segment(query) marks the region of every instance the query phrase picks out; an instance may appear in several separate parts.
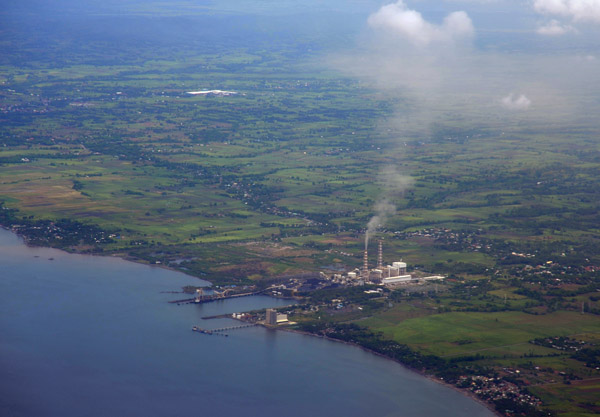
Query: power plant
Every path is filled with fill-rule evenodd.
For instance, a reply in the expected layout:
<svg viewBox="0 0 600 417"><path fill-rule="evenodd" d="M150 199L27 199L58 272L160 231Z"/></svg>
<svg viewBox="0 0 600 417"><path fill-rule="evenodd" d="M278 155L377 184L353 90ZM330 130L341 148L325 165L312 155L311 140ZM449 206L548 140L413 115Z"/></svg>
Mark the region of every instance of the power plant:
<svg viewBox="0 0 600 417"><path fill-rule="evenodd" d="M383 258L383 241L381 238L378 242L377 267L373 269L369 269L368 252L368 235L365 240L365 247L363 255L363 262L362 269L358 269L342 274L334 274L331 278L334 282L344 285L362 285L367 284L390 285L423 281L427 281L444 279L444 276L431 276L423 278L417 278L407 273L407 264L401 260L392 262L392 265L384 265Z"/></svg>
<svg viewBox="0 0 600 417"><path fill-rule="evenodd" d="M403 282L408 282L412 280L412 276L406 273L407 264L401 261L394 262L390 265L384 266L383 259L383 240L379 240L378 245L377 268L369 270L368 259L368 246L365 247L364 255L363 270L361 276L365 283L383 284L384 285Z"/></svg>

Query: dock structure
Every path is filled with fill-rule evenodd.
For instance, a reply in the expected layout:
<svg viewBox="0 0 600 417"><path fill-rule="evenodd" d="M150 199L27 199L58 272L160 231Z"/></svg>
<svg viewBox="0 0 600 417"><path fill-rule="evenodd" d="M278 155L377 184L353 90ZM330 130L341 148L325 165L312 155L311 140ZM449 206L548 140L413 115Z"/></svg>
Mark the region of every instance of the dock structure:
<svg viewBox="0 0 600 417"><path fill-rule="evenodd" d="M262 291L260 292L255 292L238 294L224 295L222 293L218 294L197 296L193 298L189 298L185 299L169 301L169 303L174 304L201 304L221 300L236 298L255 295L259 295Z"/></svg>
<svg viewBox="0 0 600 417"><path fill-rule="evenodd" d="M209 295L205 294L203 289L198 289L196 292L196 297L184 299L169 301L169 303L174 304L201 304L210 302L214 301L244 297L256 295L259 295L277 287L270 287L259 291L244 293L240 293L228 294L228 290L219 293L217 292Z"/></svg>
<svg viewBox="0 0 600 417"><path fill-rule="evenodd" d="M212 332L221 332L246 328L258 326L257 325L256 323L248 323L246 324L239 325L227 327L217 329L213 329Z"/></svg>
<svg viewBox="0 0 600 417"><path fill-rule="evenodd" d="M228 334L223 333L226 331L236 330L245 328L254 327L258 325L254 323L249 323L245 324L220 328L214 329L204 329L197 326L192 326L192 331L204 334L211 335L216 335L228 337Z"/></svg>
<svg viewBox="0 0 600 417"><path fill-rule="evenodd" d="M197 326L193 326L192 329L192 331L208 335L218 335L228 337L228 335L223 333L216 333L212 330L206 329L201 328Z"/></svg>

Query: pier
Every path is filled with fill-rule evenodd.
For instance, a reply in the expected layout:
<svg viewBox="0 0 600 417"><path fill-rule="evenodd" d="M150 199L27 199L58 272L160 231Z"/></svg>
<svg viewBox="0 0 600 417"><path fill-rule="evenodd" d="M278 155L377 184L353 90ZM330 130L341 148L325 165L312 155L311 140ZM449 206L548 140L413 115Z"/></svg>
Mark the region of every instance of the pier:
<svg viewBox="0 0 600 417"><path fill-rule="evenodd" d="M254 323L247 323L245 324L244 324L233 326L216 329L213 329L212 332L222 332L231 330L235 330L245 328L254 327L258 325Z"/></svg>
<svg viewBox="0 0 600 417"><path fill-rule="evenodd" d="M201 304L221 300L243 297L258 295L262 294L268 291L272 290L277 287L270 287L263 290L245 293L236 293L228 294L231 290L229 289L222 292L216 292L213 294L208 295L204 294L203 289L198 289L196 297L177 300L169 301L169 303L174 304Z"/></svg>
<svg viewBox="0 0 600 417"><path fill-rule="evenodd" d="M214 329L204 329L197 326L192 326L192 331L198 332L203 334L212 335L216 335L228 337L229 336L223 332L227 331L236 330L245 328L254 327L258 325L254 323L248 323L246 324L226 327Z"/></svg>
<svg viewBox="0 0 600 417"><path fill-rule="evenodd" d="M169 303L184 304L200 304L215 301L236 298L262 294L263 290L259 292L243 293L239 294L223 295L222 293L211 295L205 295L199 296L192 298L183 299L179 300L169 301Z"/></svg>

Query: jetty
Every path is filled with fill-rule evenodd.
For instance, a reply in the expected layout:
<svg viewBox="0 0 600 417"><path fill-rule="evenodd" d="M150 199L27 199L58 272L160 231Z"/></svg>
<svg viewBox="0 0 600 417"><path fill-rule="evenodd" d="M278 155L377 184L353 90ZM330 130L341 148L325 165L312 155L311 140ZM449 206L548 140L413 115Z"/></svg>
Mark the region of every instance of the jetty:
<svg viewBox="0 0 600 417"><path fill-rule="evenodd" d="M175 304L201 304L216 301L250 296L259 295L271 290L277 287L270 287L265 289L258 291L243 293L232 293L229 289L222 292L216 292L216 291L212 294L205 294L202 288L196 290L197 295L193 298L189 298L170 301L168 303Z"/></svg>
<svg viewBox="0 0 600 417"><path fill-rule="evenodd" d="M258 326L258 324L254 323L246 323L239 325L226 327L214 329L204 329L197 326L192 326L192 331L204 334L211 335L216 335L228 337L228 334L223 333L226 331L236 330L246 328Z"/></svg>

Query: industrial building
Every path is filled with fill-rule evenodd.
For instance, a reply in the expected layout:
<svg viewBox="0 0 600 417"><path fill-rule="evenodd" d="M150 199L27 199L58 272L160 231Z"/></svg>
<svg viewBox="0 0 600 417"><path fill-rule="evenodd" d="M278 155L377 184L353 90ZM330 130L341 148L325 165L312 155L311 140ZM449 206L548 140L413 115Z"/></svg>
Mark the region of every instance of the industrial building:
<svg viewBox="0 0 600 417"><path fill-rule="evenodd" d="M267 309L266 312L265 324L270 325L277 325L286 323L290 322L288 320L287 314L283 314L279 313L274 309Z"/></svg>
<svg viewBox="0 0 600 417"><path fill-rule="evenodd" d="M368 248L365 244L362 269L358 269L342 274L334 274L330 279L335 283L343 285L363 285L367 283L385 285L390 285L406 283L413 283L421 280L425 281L445 279L443 276L433 276L419 279L407 273L407 264L402 261L396 261L389 265L384 265L383 260L383 241L379 239L378 246L377 268L369 269L368 258Z"/></svg>
<svg viewBox="0 0 600 417"><path fill-rule="evenodd" d="M413 280L412 276L406 273L407 267L407 263L400 261L394 262L390 265L384 266L383 261L383 241L379 239L378 246L378 260L376 268L369 270L368 265L368 248L365 246L363 269L361 277L367 282L386 285L409 282Z"/></svg>
<svg viewBox="0 0 600 417"><path fill-rule="evenodd" d="M396 284L401 283L408 283L412 281L413 281L413 277L410 275L397 275L399 276L395 276L384 278L381 280L381 284L386 285Z"/></svg>

